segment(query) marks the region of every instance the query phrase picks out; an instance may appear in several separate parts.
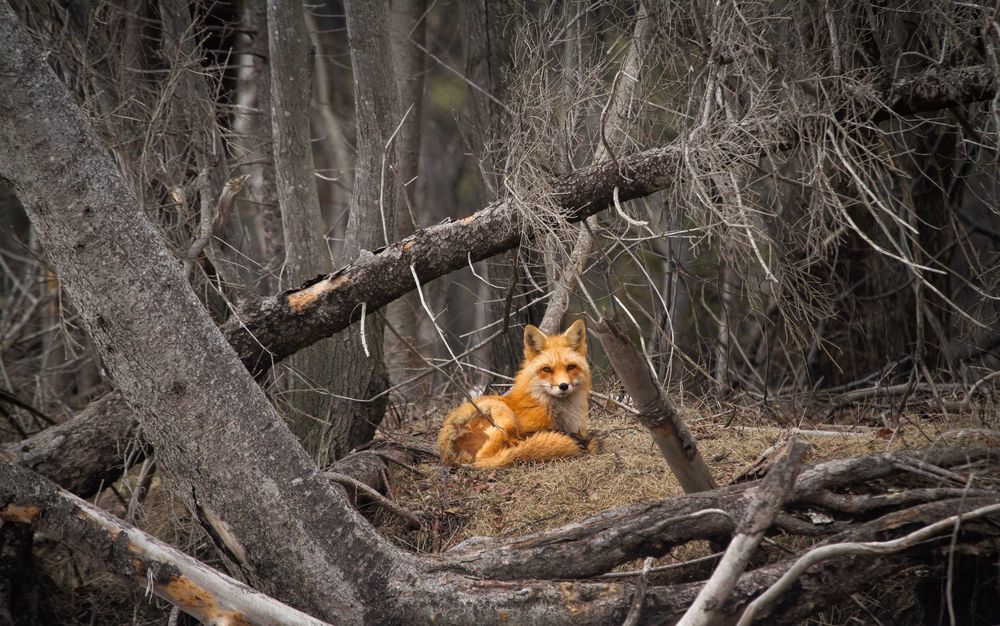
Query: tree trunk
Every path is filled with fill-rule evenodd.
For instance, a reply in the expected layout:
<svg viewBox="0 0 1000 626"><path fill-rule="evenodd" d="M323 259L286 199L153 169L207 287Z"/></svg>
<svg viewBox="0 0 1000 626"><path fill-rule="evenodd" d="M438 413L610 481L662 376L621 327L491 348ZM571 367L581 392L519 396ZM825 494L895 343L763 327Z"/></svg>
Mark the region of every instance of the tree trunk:
<svg viewBox="0 0 1000 626"><path fill-rule="evenodd" d="M289 355L358 321L359 303L366 302L369 313L414 289L411 264L423 283L465 266L470 255L475 262L516 246L521 239L514 211L504 203L495 203L467 218L425 228L404 240L331 275L318 277L305 287L262 299L224 326L225 335L251 373L258 376ZM671 146L649 150L620 160L621 170L611 161L588 167L558 179L559 201L567 217L577 220L608 207L612 189L618 185L622 199L642 197L671 185L679 153ZM895 84L886 103L901 114L912 112L914 107L940 108L958 102L972 102L992 95L995 84L987 68L980 67L927 72L922 79L908 79ZM125 415L96 413L93 427L108 435L93 440L103 442L102 458L115 459L114 442Z"/></svg>
<svg viewBox="0 0 1000 626"><path fill-rule="evenodd" d="M193 514L203 523L232 570L260 589L312 614L358 623L374 607L362 602L361 580L383 589L397 551L371 531L340 491L331 487L301 450L194 295L180 269L141 210L88 123L6 4L0 6L0 175L13 183L65 288L77 306L83 322L120 390L139 416L145 434L156 447L158 461Z"/></svg>
<svg viewBox="0 0 1000 626"><path fill-rule="evenodd" d="M599 123L603 125L599 133L601 141L594 150L591 163L595 164L620 155L609 155L609 150L617 150L627 135L627 130L623 127L632 117L630 109L641 75L643 54L652 39L653 25L644 4L640 2L637 9L633 31L628 50L612 86L612 90ZM599 226L596 215L590 217L578 227L575 243L554 284L552 294L539 327L546 335L559 332L577 281L582 274L594 243L593 232ZM567 102L563 105L568 107L573 105Z"/></svg>
<svg viewBox="0 0 1000 626"><path fill-rule="evenodd" d="M5 523L2 529L38 527L51 536L71 545L84 547L103 561L107 569L133 578L157 595L206 623L299 624L321 626L325 623L280 603L229 577L217 572L186 554L139 530L129 526L96 506L62 490L21 467L0 463L0 489L17 504L0 510L0 518L7 522L31 523L32 527Z"/></svg>
<svg viewBox="0 0 1000 626"><path fill-rule="evenodd" d="M400 110L406 117L400 128L397 140L399 147L398 181L402 186L395 217L394 241L401 240L419 228L416 211L420 169L419 162L423 109L425 58L422 48L426 43L426 0L398 0L393 2L391 19L393 55L400 95ZM393 333L386 334L386 358L391 380L395 383L405 379L424 367L424 361L414 349L419 345L418 313L421 307L416 294L411 292L390 305L386 316L402 338L398 339ZM424 395L420 385L417 395Z"/></svg>
<svg viewBox="0 0 1000 626"><path fill-rule="evenodd" d="M398 191L396 172L398 146L392 138L400 119L398 87L392 62L388 10L384 3L350 0L345 5L355 90L357 153L352 201L341 261L347 263L370 256L370 252L388 244L393 233ZM332 423L324 431L324 449L328 451L327 459L339 458L359 444L370 440L385 414L388 382L383 353L383 320L373 313L365 316L363 327L344 331L334 338L331 352L326 356L337 375L331 390L337 396L330 401Z"/></svg>
<svg viewBox="0 0 1000 626"><path fill-rule="evenodd" d="M248 32L242 35L237 94L237 112L233 122L235 140L243 152L243 159L251 163L247 168L251 173L249 184L255 225L262 258L263 271L255 292L263 294L273 293L279 289L278 275L285 257L280 204L275 173L271 102L271 72L266 3L260 2L244 2L241 23Z"/></svg>
<svg viewBox="0 0 1000 626"><path fill-rule="evenodd" d="M302 288L264 299L254 308L225 326L228 337L247 367L257 375L294 352L361 319L359 303L366 302L366 312L374 311L413 289L412 264L421 284L473 262L480 261L517 246L522 238L516 211L504 202L496 202L467 218L432 226L328 276L319 276ZM670 187L675 180L683 156L680 144L672 144L583 168L553 181L555 201L569 221L579 221L612 205L614 189L618 189L620 202L642 197ZM894 113L911 114L914 106L938 108L960 102L973 102L992 97L997 85L994 78L985 66L926 71L921 77L899 81L885 90L887 108L870 112L874 121ZM779 145L792 145L797 137L797 124L805 119L740 121L747 128L759 123Z"/></svg>
<svg viewBox="0 0 1000 626"><path fill-rule="evenodd" d="M275 163L284 237L285 258L282 277L290 286L301 285L307 278L332 270L316 186L310 127L311 82L310 43L302 5L298 3L268 2L268 32L271 68L272 110L271 116L275 141ZM336 345L331 340L323 340L297 353L289 364L287 379L289 424L309 455L322 464L328 460L327 434L331 428L331 422L342 419L328 394L336 389L339 374L329 355Z"/></svg>
<svg viewBox="0 0 1000 626"><path fill-rule="evenodd" d="M467 31L466 72L473 86L468 91L478 132L474 137L474 152L481 157L480 169L485 185L483 197L490 200L501 198L506 155L495 139L512 120L502 104L506 99L507 74L513 70L514 33L522 18L524 7L510 0L475 0L462 3L462 18ZM513 293L493 293L490 302L478 305L487 307L488 322L498 322L509 330L491 344L492 370L511 375L520 365L522 354L522 326L528 323L539 324L545 311L539 304L527 305L532 299L542 295L525 286L524 272L537 272L529 265L534 256L528 249L517 249L516 255L498 262L483 264L484 279ZM544 276L535 276L535 282L545 285Z"/></svg>

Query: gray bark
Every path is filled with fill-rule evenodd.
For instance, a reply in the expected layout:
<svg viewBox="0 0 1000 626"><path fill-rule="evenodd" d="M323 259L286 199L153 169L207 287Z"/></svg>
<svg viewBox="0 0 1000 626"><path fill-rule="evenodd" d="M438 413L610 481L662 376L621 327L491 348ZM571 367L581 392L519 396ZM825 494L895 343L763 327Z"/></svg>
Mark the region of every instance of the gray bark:
<svg viewBox="0 0 1000 626"><path fill-rule="evenodd" d="M309 38L306 28L303 4L268 1L268 33L271 73L271 115L279 199L281 203L285 253L283 275L289 285L297 285L308 277L328 270L331 265L324 237L324 230L316 188L309 117L311 97L311 59Z"/></svg>
<svg viewBox="0 0 1000 626"><path fill-rule="evenodd" d="M749 503L746 495L749 484L738 484L652 503L637 504L603 512L565 527L510 539L475 537L443 553L450 561L483 578L513 580L557 576L564 579L588 578L607 571L619 564L647 556L659 556L694 539L711 540L728 539L734 529L734 520L743 516ZM996 452L989 448L973 449L947 448L881 454L825 462L803 470L786 502L790 505L823 506L832 514L857 513L855 500L835 492L866 482L879 481L883 494L862 496L873 504L862 515L884 512L895 505L927 502L946 497L959 497L966 491L961 488L942 491L914 489L902 495L896 490L912 481L926 467L936 465L944 468L981 461ZM780 514L775 528L799 534L827 535L843 531L847 526L841 522L817 526L802 523L790 515ZM692 515L707 509L721 509L725 515ZM988 495L978 492L968 496Z"/></svg>
<svg viewBox="0 0 1000 626"><path fill-rule="evenodd" d="M6 4L0 6L0 176L10 181L27 210L52 263L124 397L137 412L145 434L155 446L160 467L166 470L189 509L209 528L222 526L226 533L209 532L232 569L262 591L315 614L357 623L370 608L363 604L358 569L365 571L364 580L383 587L397 551L376 535L350 505L342 492L331 487L297 444L190 289L178 266L144 215L88 123ZM347 562L332 555L354 554Z"/></svg>
<svg viewBox="0 0 1000 626"><path fill-rule="evenodd" d="M416 215L420 147L423 105L425 60L423 51L414 43L424 46L426 42L426 0L397 0L392 3L391 19L393 56L400 96L400 110L406 117L401 126L397 140L399 147L398 179L402 187L395 216L394 241L402 240L420 226ZM397 339L393 333L386 334L386 358L391 380L395 382L412 375L424 366L424 360L411 348L419 345L418 313L420 306L416 293L411 292L389 305L387 317L402 339Z"/></svg>
<svg viewBox="0 0 1000 626"><path fill-rule="evenodd" d="M366 301L368 312L374 311L414 288L410 267L413 263L422 283L467 265L467 250L475 261L481 260L518 245L521 237L514 212L505 203L495 203L465 219L434 225L328 276L317 277L311 285L262 299L237 319L226 324L223 331L248 369L257 376L299 349L342 330L358 319L358 304ZM622 198L640 197L669 186L679 156L675 148L668 146L622 158L622 173L610 162L584 168L559 180L560 202L569 219L578 219L607 208L614 185L622 188ZM951 79L942 81L938 70L927 76L932 84L948 86L937 91L937 100L928 95L922 81L911 79L897 83L888 102L902 113L911 110L910 100L932 108L945 105L956 98L965 103L992 95L995 84L987 67L955 69L943 73ZM106 433L105 447L112 445L122 416L94 423ZM911 99L908 93L923 93L920 100Z"/></svg>
<svg viewBox="0 0 1000 626"><path fill-rule="evenodd" d="M133 463L143 459L144 448L137 436L138 425L133 412L120 394L111 393L93 402L73 419L45 430L18 443L6 445L3 449L15 462L38 473L69 491L82 497L89 497L120 478L126 459L131 457Z"/></svg>
<svg viewBox="0 0 1000 626"><path fill-rule="evenodd" d="M507 156L502 143L495 140L513 120L502 105L507 96L506 89L514 61L514 33L518 27L524 7L511 0L470 0L461 4L463 25L467 31L466 74L472 85L468 91L472 104L473 117L478 131L472 138L474 151L480 158L480 168L485 187L482 196L491 200L502 197L503 175ZM510 299L503 293L491 293L491 302L477 305L487 307L486 316L489 323L509 317L503 324L509 331L491 343L492 370L511 374L518 368L522 355L522 326L526 323L539 324L544 311L539 304L518 311L533 294L522 285L524 272L533 271L514 257L499 263L483 264L482 274L489 283L502 286L512 292ZM517 253L525 260L532 256L529 251L518 249ZM538 284L545 285L544 276L534 276Z"/></svg>
<svg viewBox="0 0 1000 626"><path fill-rule="evenodd" d="M0 463L0 488L8 500L18 504L0 511L0 519L32 524L52 537L87 550L113 572L131 578L157 595L206 623L298 624L321 626L325 623L280 603L229 577L214 570L182 552L108 514L104 510L58 488L51 483L21 467Z"/></svg>
<svg viewBox="0 0 1000 626"><path fill-rule="evenodd" d="M393 236L398 193L396 172L398 144L391 138L400 120L398 87L391 57L388 8L384 3L352 0L345 3L355 91L357 152L352 200L341 261L348 262L367 257L369 252L387 244ZM384 324L381 316L371 314L366 317L363 329L347 330L335 337L328 358L337 375L331 391L339 397L330 399L331 424L323 432L327 460L338 458L359 444L370 440L384 416L388 398L383 393L388 386L383 349Z"/></svg>
<svg viewBox="0 0 1000 626"><path fill-rule="evenodd" d="M429 227L331 274L318 277L302 288L267 298L224 329L246 366L259 374L296 351L342 329L361 318L359 303L365 302L368 314L414 289L410 266L414 266L421 284L467 265L470 256L474 263L519 245L522 234L515 210L503 202L495 202L470 217ZM557 179L553 184L557 204L569 221L579 221L612 205L613 189L618 188L620 202L643 197L669 187L675 180L682 155L680 146L671 144L618 159L586 167ZM935 109L956 102L976 102L993 96L997 84L988 66L929 71L920 75L938 88L933 99L922 79L912 78L896 82L885 94L888 107L871 111L874 120L912 112L914 103ZM746 120L738 123L751 133L755 125L766 125L778 140L777 148L795 143L797 124L808 122L804 119Z"/></svg>
<svg viewBox="0 0 1000 626"><path fill-rule="evenodd" d="M638 419L647 428L685 493L692 493L714 489L716 485L703 458L698 450L697 441L688 429L659 384L649 363L613 320L603 320L597 325L596 333L607 356L619 379L639 410Z"/></svg>
<svg viewBox="0 0 1000 626"><path fill-rule="evenodd" d="M290 2L268 2L268 31L271 71L272 107L271 115L275 144L275 162L284 238L285 258L281 276L291 285L299 285L309 277L332 270L315 180L310 124L311 84L310 41L305 22L304 5ZM290 363L287 380L288 410L291 428L311 456L323 464L327 459L327 436L331 419L341 419L327 393L337 387L339 374L329 355L336 345L331 341L321 341L296 354Z"/></svg>
<svg viewBox="0 0 1000 626"><path fill-rule="evenodd" d="M344 239L344 220L333 219L338 212L349 207L353 178L353 147L345 135L343 127L334 110L334 102L337 97L336 81L338 77L333 68L338 65L338 52L328 40L338 34L320 32L323 27L313 12L306 11L306 23L315 50L314 75L314 93L313 98L314 110L313 123L315 127L323 166L336 181L326 182L330 205L324 207L325 215L331 226L329 240L335 246ZM323 184L318 184L322 198Z"/></svg>
<svg viewBox="0 0 1000 626"><path fill-rule="evenodd" d="M721 621L721 608L750 561L758 545L780 511L794 484L804 456L810 447L803 442L792 440L783 457L773 465L767 476L756 489L729 545L712 576L705 584L682 619L678 622L678 626L710 626Z"/></svg>
<svg viewBox="0 0 1000 626"><path fill-rule="evenodd" d="M242 147L245 160L251 163L247 168L251 173L250 184L250 196L253 203L255 225L260 246L264 271L256 287L256 293L272 293L279 288L277 277L285 256L280 205L277 193L271 113L271 73L266 4L261 2L244 2L242 24L249 32L243 36L237 96L238 112L234 120L235 139Z"/></svg>
<svg viewBox="0 0 1000 626"><path fill-rule="evenodd" d="M604 623L621 620L630 608L633 584L510 580L503 582L482 581L463 563L442 556L419 561L382 540L348 503L344 493L329 486L295 442L189 288L175 260L167 252L81 113L5 3L0 6L0 176L10 180L25 205L57 272L112 375L139 418L173 484L219 548L233 572L249 579L257 588L326 619L345 623L419 621L495 623ZM798 619L913 562L904 556L887 558L864 570L839 561L801 583L816 592L788 607ZM670 517L649 518L642 540L616 527L616 511L575 532L592 532L593 555L616 565L610 551L627 560L636 556L608 537L651 552L664 549L660 537ZM955 509L959 500L946 500L863 525L857 535L881 533ZM570 559L558 558L565 545L555 533L534 543L535 559L560 576L567 565L591 561L578 551ZM669 616L692 596L690 587L649 589L644 608ZM786 562L743 576L731 601L735 610L779 575ZM988 558L996 558L995 526L985 525L961 540ZM15 501L12 482L0 484L4 517L31 520L32 510ZM510 577L512 568L495 564L515 558L521 547L480 554ZM958 450L959 462L988 458L990 450ZM821 488L837 482L805 473L799 483ZM882 460L883 477L901 466ZM795 488L790 501L817 493ZM940 557L941 542L923 548ZM969 496L968 505L978 504L979 494ZM835 587L827 581L846 580Z"/></svg>

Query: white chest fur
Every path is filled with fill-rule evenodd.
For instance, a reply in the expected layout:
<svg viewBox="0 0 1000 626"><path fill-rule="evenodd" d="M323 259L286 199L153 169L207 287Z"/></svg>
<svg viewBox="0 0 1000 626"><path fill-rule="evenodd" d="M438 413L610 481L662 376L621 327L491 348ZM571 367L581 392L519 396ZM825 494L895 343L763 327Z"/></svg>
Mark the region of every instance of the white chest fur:
<svg viewBox="0 0 1000 626"><path fill-rule="evenodd" d="M581 434L585 432L587 427L588 399L588 394L581 390L565 398L550 398L550 407L555 419L556 429L571 434Z"/></svg>

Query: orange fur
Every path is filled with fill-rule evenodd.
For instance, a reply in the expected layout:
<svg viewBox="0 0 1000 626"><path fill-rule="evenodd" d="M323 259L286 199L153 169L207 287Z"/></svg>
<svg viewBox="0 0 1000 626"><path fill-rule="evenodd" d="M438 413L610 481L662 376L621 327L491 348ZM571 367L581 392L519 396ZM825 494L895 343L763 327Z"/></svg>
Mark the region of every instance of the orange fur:
<svg viewBox="0 0 1000 626"><path fill-rule="evenodd" d="M524 360L510 391L504 396L491 395L479 397L456 408L446 417L438 438L442 459L448 463L470 463L480 467L502 467L521 460L546 460L576 456L596 449L596 443L587 437L588 396L591 386L590 373L586 358L586 331L580 319L560 335L546 336L532 325L526 326L524 338Z"/></svg>

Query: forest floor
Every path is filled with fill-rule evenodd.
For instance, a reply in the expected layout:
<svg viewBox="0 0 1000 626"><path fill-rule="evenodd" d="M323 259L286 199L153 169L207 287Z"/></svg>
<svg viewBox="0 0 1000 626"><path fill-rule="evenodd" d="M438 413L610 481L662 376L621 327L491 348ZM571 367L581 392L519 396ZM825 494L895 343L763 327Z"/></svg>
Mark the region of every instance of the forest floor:
<svg viewBox="0 0 1000 626"><path fill-rule="evenodd" d="M494 470L444 466L431 459L408 470L393 471L391 499L426 521L419 530L410 529L396 516L378 508L372 517L383 532L408 549L437 553L475 536L512 537L559 527L615 507L666 499L683 493L648 432L623 408L607 403L591 407L591 429L603 442L603 450L597 454L551 462L520 465ZM770 461L793 434L812 444L806 463L947 443L976 432L981 422L972 414L950 414L947 418L915 408L902 414L868 405L837 413L834 425L829 407L817 406L811 413L825 419L806 423L803 408L787 412L744 398L728 402L699 403L671 398L698 440L700 449L718 485L764 475ZM384 429L385 439L413 437L433 444L447 407L427 411L394 430ZM673 562L668 556L661 563Z"/></svg>
<svg viewBox="0 0 1000 626"><path fill-rule="evenodd" d="M419 529L408 528L400 518L373 503L361 506L380 531L400 545L419 552L440 552L474 536L512 537L555 528L616 507L680 496L681 490L646 430L624 409L614 403L594 401L591 410L591 431L603 440L602 452L577 458L491 470L444 466L430 458L411 467L392 466L389 498L424 521ZM720 487L738 478L762 476L783 442L795 433L812 444L807 463L907 448L921 448L978 436L983 414L997 415L995 406L976 406L977 413L940 415L937 410L924 410L915 405L901 414L893 408L871 404L833 413L825 405L785 410L748 398L703 402L674 397L673 401L699 441L700 450ZM170 606L88 560L54 538L36 537L36 554L52 597L57 599L53 623L163 624ZM142 506L128 515L129 488L120 481L103 492L97 502L103 508L215 567L221 567L216 554L181 502L173 497L157 475ZM397 407L380 432L378 440L435 444L437 430L451 403ZM709 547L695 543L662 557L656 564L665 565L705 555ZM641 562L623 564L618 571L641 568ZM129 473L133 483L139 468Z"/></svg>

